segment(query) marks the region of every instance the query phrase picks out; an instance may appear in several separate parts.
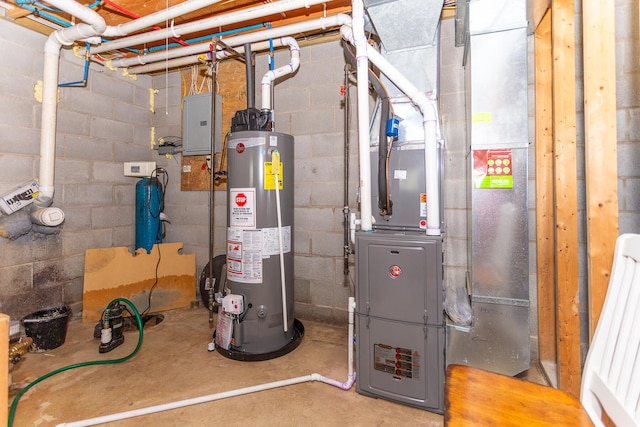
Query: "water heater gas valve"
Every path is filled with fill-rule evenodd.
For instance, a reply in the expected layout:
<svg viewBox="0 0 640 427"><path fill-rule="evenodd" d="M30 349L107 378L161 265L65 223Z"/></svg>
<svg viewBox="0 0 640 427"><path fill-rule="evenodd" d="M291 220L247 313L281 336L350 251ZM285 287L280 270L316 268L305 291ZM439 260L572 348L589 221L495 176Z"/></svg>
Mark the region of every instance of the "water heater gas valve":
<svg viewBox="0 0 640 427"><path fill-rule="evenodd" d="M244 311L243 296L235 294L229 294L224 297L222 301L223 310L227 313L239 315Z"/></svg>

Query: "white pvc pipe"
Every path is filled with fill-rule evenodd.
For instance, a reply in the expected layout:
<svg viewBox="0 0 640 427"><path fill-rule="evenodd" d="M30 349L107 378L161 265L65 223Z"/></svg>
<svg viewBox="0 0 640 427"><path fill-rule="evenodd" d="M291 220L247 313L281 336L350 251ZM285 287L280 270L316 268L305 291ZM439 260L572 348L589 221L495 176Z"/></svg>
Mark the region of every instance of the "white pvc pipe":
<svg viewBox="0 0 640 427"><path fill-rule="evenodd" d="M438 128L437 124L438 114L436 103L428 98L425 93L420 91L375 49L367 43L366 52L369 60L391 81L419 108L423 116L424 140L425 146L424 150L425 166L425 191L428 197L427 210L427 225L426 234L437 236L441 234L440 223L440 199L438 183L437 160L437 150ZM344 39L355 44L356 31L345 25L341 29L341 33ZM363 223L365 217L362 202L361 214ZM361 156L361 171L364 159ZM367 148L368 146L368 128L367 130ZM360 141L362 150L364 141ZM366 164L370 162L367 157ZM365 194L361 194L362 200ZM368 111L368 103L366 106Z"/></svg>
<svg viewBox="0 0 640 427"><path fill-rule="evenodd" d="M319 29L325 29L351 23L351 17L344 14L339 14L333 16L311 20L260 31L233 36L224 39L225 44L235 48L240 52L244 51L242 47L247 43L253 43L271 39L277 39L294 34L302 33ZM210 43L206 42L183 47L174 48L168 51L163 51L110 61L109 65L116 68L123 67L136 66L140 64L150 64L159 61L164 61L161 65L157 63L158 68L150 69L153 71L164 69L166 60L180 57L190 55L209 52L210 48ZM132 67L129 71L132 74L147 72ZM252 51L260 50L252 46ZM195 59L193 63L198 63Z"/></svg>
<svg viewBox="0 0 640 427"><path fill-rule="evenodd" d="M362 0L352 0L353 43L356 48L357 107L358 129L360 196L361 230L367 232L372 230L371 182L369 123L369 93L368 70L367 41L364 29L364 6Z"/></svg>
<svg viewBox="0 0 640 427"><path fill-rule="evenodd" d="M229 398L301 383L317 381L332 385L344 390L349 390L355 382L356 375L353 370L353 349L355 300L351 296L348 301L349 319L348 352L348 381L342 382L328 378L316 373L284 380L223 392L152 406L109 415L102 416L73 422L57 424L57 427L80 427L96 425L135 417L193 405L203 403Z"/></svg>
<svg viewBox="0 0 640 427"><path fill-rule="evenodd" d="M50 0L48 3L86 22L58 30L50 34L44 46L44 63L42 97L39 181L39 194L34 203L38 206L50 206L53 200L54 192L55 146L57 110L57 96L59 69L59 58L62 45L71 45L75 40L92 37L100 34L105 31L106 25L104 19L94 11L71 0Z"/></svg>
<svg viewBox="0 0 640 427"><path fill-rule="evenodd" d="M293 74L298 69L300 62L299 53L299 47L296 41L293 37L285 37L278 39L278 45L286 45L290 47L291 57L291 62L288 64L274 70L270 70L265 73L261 81L262 93L262 111L268 111L272 109L271 102L271 88L272 82L279 78L289 74Z"/></svg>
<svg viewBox="0 0 640 427"><path fill-rule="evenodd" d="M237 23L289 11L300 8L327 2L332 0L282 0L272 3L262 4L262 5L208 18L195 21L181 25L122 38L117 40L105 43L95 48L92 48L91 52L96 54L108 51L142 44L160 40L171 37L179 37L183 35L206 30L213 28Z"/></svg>
<svg viewBox="0 0 640 427"><path fill-rule="evenodd" d="M211 5L219 2L222 0L188 0L184 2L143 17L125 23L110 27L105 31L104 36L109 37L117 36L120 37L145 28L150 27L156 24L188 13Z"/></svg>
<svg viewBox="0 0 640 427"><path fill-rule="evenodd" d="M278 230L280 263L281 283L282 313L283 311L283 329L286 334L288 331L288 323L286 284L284 258L283 241L281 207L279 187L279 177L280 157L277 150L272 151L272 170L274 173L275 188L276 204L276 211Z"/></svg>
<svg viewBox="0 0 640 427"><path fill-rule="evenodd" d="M439 189L438 184L437 159L437 107L434 101L430 100L424 93L420 91L400 72L387 61L379 52L369 45L366 46L369 60L398 87L401 91L407 95L420 110L423 116L424 135L425 187L427 198L427 225L426 234L436 236L441 234L440 223Z"/></svg>

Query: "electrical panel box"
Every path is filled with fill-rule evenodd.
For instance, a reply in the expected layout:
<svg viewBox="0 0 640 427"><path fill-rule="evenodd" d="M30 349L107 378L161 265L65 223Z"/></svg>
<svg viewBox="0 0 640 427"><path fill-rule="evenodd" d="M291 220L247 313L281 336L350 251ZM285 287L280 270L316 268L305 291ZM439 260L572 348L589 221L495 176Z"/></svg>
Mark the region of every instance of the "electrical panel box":
<svg viewBox="0 0 640 427"><path fill-rule="evenodd" d="M212 117L211 110L211 93L207 93L183 97L183 155L187 156L192 155L202 155L211 154L211 121ZM222 148L222 106L221 95L215 94L215 151L220 152Z"/></svg>
<svg viewBox="0 0 640 427"><path fill-rule="evenodd" d="M370 233L356 233L357 292L356 296L357 342L357 378L356 389L360 394L387 399L439 413L443 413L445 362L444 351L446 343L443 308L442 273L442 238L427 236L422 232L406 232L379 230Z"/></svg>

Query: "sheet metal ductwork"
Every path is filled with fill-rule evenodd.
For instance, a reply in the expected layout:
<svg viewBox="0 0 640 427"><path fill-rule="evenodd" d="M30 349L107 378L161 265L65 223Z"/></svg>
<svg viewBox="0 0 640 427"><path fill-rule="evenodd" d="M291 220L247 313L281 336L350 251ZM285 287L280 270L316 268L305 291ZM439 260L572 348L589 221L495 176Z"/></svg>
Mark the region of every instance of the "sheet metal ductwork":
<svg viewBox="0 0 640 427"><path fill-rule="evenodd" d="M469 185L470 239L469 256L472 321L470 327L449 323L447 333L447 362L474 366L510 375L517 374L530 368L529 309L528 192L528 146L527 63L528 5L525 0L514 1L476 0L466 4L466 19L469 25L457 28L459 39L466 40L465 68L467 85L468 131L470 138L471 181Z"/></svg>

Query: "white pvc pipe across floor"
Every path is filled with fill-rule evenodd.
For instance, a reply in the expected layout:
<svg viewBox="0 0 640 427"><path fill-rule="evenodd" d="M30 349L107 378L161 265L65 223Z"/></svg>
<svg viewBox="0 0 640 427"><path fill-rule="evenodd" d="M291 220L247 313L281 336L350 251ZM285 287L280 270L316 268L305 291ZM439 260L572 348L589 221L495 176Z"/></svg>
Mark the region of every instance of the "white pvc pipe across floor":
<svg viewBox="0 0 640 427"><path fill-rule="evenodd" d="M353 347L355 300L351 296L348 301L349 322L348 349L348 381L342 382L328 378L316 373L284 380L223 392L167 403L89 419L65 423L58 424L57 427L77 427L90 426L164 411L239 396L301 383L317 381L325 383L339 388L343 390L349 390L355 382L355 374L353 370Z"/></svg>

